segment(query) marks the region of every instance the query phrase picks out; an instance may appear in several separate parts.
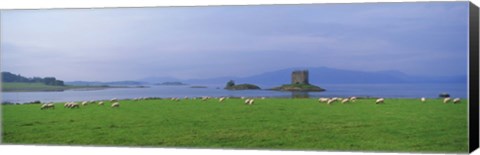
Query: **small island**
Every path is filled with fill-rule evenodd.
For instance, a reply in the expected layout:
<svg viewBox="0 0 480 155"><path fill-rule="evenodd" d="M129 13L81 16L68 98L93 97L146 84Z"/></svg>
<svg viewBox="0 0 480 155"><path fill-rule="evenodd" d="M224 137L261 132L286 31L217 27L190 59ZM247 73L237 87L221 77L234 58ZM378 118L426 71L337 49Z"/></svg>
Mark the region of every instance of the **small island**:
<svg viewBox="0 0 480 155"><path fill-rule="evenodd" d="M277 87L269 89L269 90L288 91L318 91L316 92L325 91L323 88L310 84L308 78L308 72L307 70L303 70L301 71L293 71L292 74L292 82L291 84L287 84Z"/></svg>
<svg viewBox="0 0 480 155"><path fill-rule="evenodd" d="M207 88L207 86L192 86L189 88Z"/></svg>
<svg viewBox="0 0 480 155"><path fill-rule="evenodd" d="M232 90L246 90L257 89L261 89L261 88L255 85L251 84L242 84L236 85L233 80L229 80L231 81L228 81L225 88L223 89Z"/></svg>
<svg viewBox="0 0 480 155"><path fill-rule="evenodd" d="M187 85L187 84L180 82L165 82L161 83L157 83L154 85L165 85L172 86L176 86L179 85L177 86L183 85Z"/></svg>

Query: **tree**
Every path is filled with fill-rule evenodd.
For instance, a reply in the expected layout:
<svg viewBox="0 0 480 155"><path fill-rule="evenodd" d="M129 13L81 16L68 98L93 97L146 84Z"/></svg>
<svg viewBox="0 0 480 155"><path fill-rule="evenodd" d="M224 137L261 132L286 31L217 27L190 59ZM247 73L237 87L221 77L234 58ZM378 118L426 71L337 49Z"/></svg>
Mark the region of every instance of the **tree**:
<svg viewBox="0 0 480 155"><path fill-rule="evenodd" d="M233 80L231 80L227 82L226 87L227 88L235 86L235 84Z"/></svg>

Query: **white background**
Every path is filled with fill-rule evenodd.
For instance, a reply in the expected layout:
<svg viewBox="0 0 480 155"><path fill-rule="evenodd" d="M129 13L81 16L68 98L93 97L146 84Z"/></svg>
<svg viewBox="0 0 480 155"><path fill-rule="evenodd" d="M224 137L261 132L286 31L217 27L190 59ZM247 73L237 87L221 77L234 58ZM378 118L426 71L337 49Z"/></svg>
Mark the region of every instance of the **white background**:
<svg viewBox="0 0 480 155"><path fill-rule="evenodd" d="M232 150L210 149L186 149L164 148L138 148L116 147L94 147L72 146L50 146L16 145L0 145L0 153L4 155L9 154L19 155L24 154L41 155L45 154L52 155L62 155L66 154L71 155L95 155L99 154L106 155L110 154L121 155L133 154L137 155L156 154L195 154L222 155L226 154L233 155L241 155L245 154L254 155L260 154L291 155L297 154L310 155L317 154L321 155L332 154L346 155L359 154L363 155L376 154L412 154L410 153L389 153L355 152L299 151L279 151L257 150ZM338 3L361 2L395 2L428 1L426 0L339 0L253 0L184 0L166 1L144 0L137 1L133 0L0 0L0 9L28 9L51 8L90 8L113 7L130 7L153 6L190 6L213 5L235 5L258 4L289 4L312 3ZM480 7L480 0L472 0L473 3ZM473 154L480 155L480 150L476 150ZM445 1L443 0L433 0L436 1Z"/></svg>

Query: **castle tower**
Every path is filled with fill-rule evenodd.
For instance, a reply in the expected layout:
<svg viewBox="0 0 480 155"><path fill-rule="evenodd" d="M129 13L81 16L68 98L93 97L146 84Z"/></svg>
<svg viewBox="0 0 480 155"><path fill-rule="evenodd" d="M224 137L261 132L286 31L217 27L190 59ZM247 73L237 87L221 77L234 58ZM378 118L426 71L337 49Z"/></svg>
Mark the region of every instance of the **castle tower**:
<svg viewBox="0 0 480 155"><path fill-rule="evenodd" d="M292 84L309 84L308 74L308 70L297 70L292 72Z"/></svg>

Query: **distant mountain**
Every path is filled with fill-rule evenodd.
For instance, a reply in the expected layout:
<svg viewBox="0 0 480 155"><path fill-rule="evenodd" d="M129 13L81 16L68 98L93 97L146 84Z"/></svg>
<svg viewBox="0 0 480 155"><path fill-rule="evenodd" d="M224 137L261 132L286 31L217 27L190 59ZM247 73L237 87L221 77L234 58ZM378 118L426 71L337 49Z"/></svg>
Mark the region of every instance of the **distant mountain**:
<svg viewBox="0 0 480 155"><path fill-rule="evenodd" d="M179 79L171 77L145 77L147 78L140 79L137 81L141 81L149 83L161 83L171 81L180 81Z"/></svg>
<svg viewBox="0 0 480 155"><path fill-rule="evenodd" d="M162 83L157 83L154 85L170 85L168 86L177 85L187 85L187 84L180 82L164 82Z"/></svg>
<svg viewBox="0 0 480 155"><path fill-rule="evenodd" d="M309 71L309 79L310 83L319 85L324 84L369 84L392 83L467 83L467 75L445 76L430 77L422 76L412 76L399 71L392 70L371 72L339 69L324 67L307 67L305 68L291 68L267 72L247 77L221 77L205 79L196 79L182 80L171 78L156 78L156 80L161 80L168 79L166 80L157 82L174 81L180 81L192 84L206 84L225 85L229 80L233 80L237 83L249 83L258 85L262 87L269 86L278 86L284 84L289 84L291 81L291 72L300 69Z"/></svg>
<svg viewBox="0 0 480 155"><path fill-rule="evenodd" d="M309 68L301 68L309 71L309 79L310 83L315 84L340 84L338 83L352 84L356 83L360 84L373 83L371 84L380 83L451 83L466 82L466 75L450 76L428 77L418 76L414 76L408 75L398 71L384 71L372 72L360 71L337 69L325 67L313 67ZM291 80L291 72L300 68L288 68L290 69L276 70L278 71L269 72L248 77L233 79L237 82L245 82L258 84L271 85L288 84Z"/></svg>

